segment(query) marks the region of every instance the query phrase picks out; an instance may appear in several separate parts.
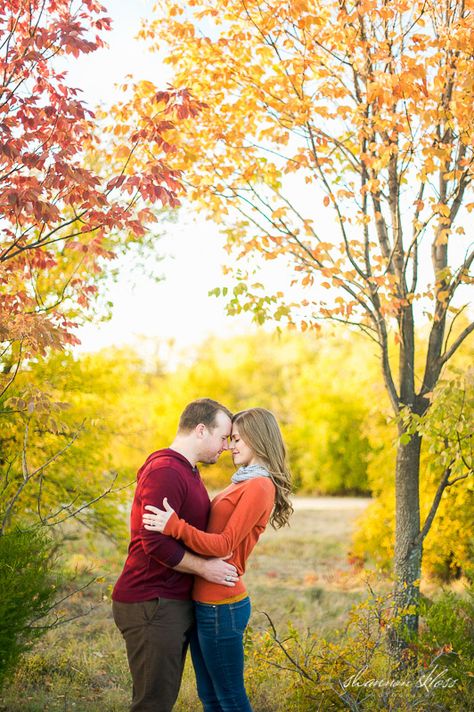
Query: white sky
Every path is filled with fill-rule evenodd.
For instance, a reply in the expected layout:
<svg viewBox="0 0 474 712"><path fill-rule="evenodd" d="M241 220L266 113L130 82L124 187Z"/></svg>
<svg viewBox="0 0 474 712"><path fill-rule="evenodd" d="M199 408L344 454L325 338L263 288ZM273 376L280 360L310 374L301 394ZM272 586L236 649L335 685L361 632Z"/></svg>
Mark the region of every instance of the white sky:
<svg viewBox="0 0 474 712"><path fill-rule="evenodd" d="M90 324L80 329L78 335L82 343L80 350L91 351L112 345L132 344L142 350L157 338L164 342L174 341L179 349L201 342L210 333L234 334L249 329L250 316L228 317L225 313L225 299L208 296L209 290L224 283L221 267L227 256L223 251L224 238L219 235L217 226L182 210L176 224L164 223L165 236L159 240L158 252L166 258L156 264L156 273L165 275L165 280L157 283L138 274L131 279L128 273L128 265L123 261L123 276L116 285L112 284L106 298L114 303L112 320L98 324ZM148 0L102 0L113 20L113 30L106 35L109 47L67 62L69 82L83 90L83 99L93 107L102 102L109 104L117 97L115 86L123 81L127 74L132 74L138 79L148 79L164 89L170 79L169 70L161 63L158 55L147 51L144 43L134 39L138 31L141 18L151 14L153 3Z"/></svg>

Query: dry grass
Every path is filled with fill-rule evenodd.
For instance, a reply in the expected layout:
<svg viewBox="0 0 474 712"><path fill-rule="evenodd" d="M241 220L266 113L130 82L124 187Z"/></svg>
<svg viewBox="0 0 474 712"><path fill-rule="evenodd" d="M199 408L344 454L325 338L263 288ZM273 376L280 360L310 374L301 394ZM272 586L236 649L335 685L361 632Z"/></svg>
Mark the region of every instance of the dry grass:
<svg viewBox="0 0 474 712"><path fill-rule="evenodd" d="M253 611L251 626L254 630L265 627L265 618L260 611L266 611L278 627L284 628L289 621L303 629L309 627L326 635L342 625L352 604L364 597L366 590L361 573L348 564L347 557L354 520L368 500L302 500L297 507L290 527L279 531L267 530L253 553L245 580L252 597ZM95 606L87 615L50 631L24 660L15 678L0 698L0 711L6 712L124 712L128 706L130 683L123 642L113 623L110 608L110 590L123 562L124 550L118 551L109 543L96 540L87 544L76 543L75 564L87 564L104 575L105 581L88 589L67 607L69 613ZM194 712L201 708L196 696L192 671L188 660L182 688L175 712ZM255 712L276 712L278 706L268 707L268 703L254 699ZM278 679L270 682L279 698L278 709L284 710L284 690L278 690Z"/></svg>
<svg viewBox="0 0 474 712"><path fill-rule="evenodd" d="M322 499L304 500L296 508L290 527L280 530L267 529L253 553L245 583L251 593L254 612L253 625L265 619L257 614L258 610L265 610L279 627L291 620L299 628L317 628L326 635L332 628L338 628L351 604L362 597L366 590L361 573L349 565L347 558L354 521L368 500L352 500L353 505L350 509L344 500L334 498L326 502Z"/></svg>

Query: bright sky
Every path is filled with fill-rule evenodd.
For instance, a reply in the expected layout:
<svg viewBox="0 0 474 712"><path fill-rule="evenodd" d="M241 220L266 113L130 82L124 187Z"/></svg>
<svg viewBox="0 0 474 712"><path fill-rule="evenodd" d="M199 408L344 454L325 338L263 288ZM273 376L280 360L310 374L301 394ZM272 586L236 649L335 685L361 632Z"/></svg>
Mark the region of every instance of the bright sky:
<svg viewBox="0 0 474 712"><path fill-rule="evenodd" d="M155 271L165 276L164 280L158 283L137 273L130 277L127 261L123 262L122 276L117 284L112 284L106 298L114 303L113 316L110 321L82 328L78 335L82 342L80 349L90 351L114 344L131 343L142 349L157 338L164 342L174 341L179 349L201 342L210 333L234 334L249 327L250 317L228 317L225 313L225 300L207 296L209 290L224 283L221 266L227 256L223 250L224 238L218 234L217 226L182 210L176 224L164 223L165 236L159 240L159 253L166 256L164 260L157 262ZM113 20L113 31L107 34L108 48L68 62L67 67L70 83L82 89L84 98L92 107L101 102L111 103L117 95L115 85L120 84L127 74L133 74L136 78L147 79L164 88L170 79L168 69L161 63L158 55L147 52L144 43L134 39L139 29L140 19L150 14L154 3L149 0L102 0Z"/></svg>

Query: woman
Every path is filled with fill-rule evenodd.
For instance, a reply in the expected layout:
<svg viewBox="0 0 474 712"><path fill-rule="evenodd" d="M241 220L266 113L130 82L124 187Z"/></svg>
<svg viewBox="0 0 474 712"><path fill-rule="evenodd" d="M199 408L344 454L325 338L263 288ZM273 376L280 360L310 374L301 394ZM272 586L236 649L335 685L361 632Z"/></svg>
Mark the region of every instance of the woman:
<svg viewBox="0 0 474 712"><path fill-rule="evenodd" d="M236 414L233 421L230 447L234 464L240 467L232 477L232 483L212 500L207 532L196 529L177 517L165 498L163 511L149 505L145 507L155 513L142 516L145 528L161 532L181 540L196 553L207 556L231 556L229 560L237 569L240 577L229 598L229 588L196 577L193 591L196 619L196 630L191 641L191 651L199 696L205 712L252 712L245 689L243 675L243 635L251 613L250 601L242 579L247 559L269 521L275 529L286 524L293 510L289 497L291 487L285 447L277 421L271 412L262 408L252 408Z"/></svg>

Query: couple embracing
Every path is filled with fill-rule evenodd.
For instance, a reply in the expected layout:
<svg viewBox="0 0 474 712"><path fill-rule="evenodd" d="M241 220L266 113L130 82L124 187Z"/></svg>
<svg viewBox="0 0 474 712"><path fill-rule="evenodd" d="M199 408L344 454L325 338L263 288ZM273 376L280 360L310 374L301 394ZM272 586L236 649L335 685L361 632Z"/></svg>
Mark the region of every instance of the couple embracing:
<svg viewBox="0 0 474 712"><path fill-rule="evenodd" d="M114 619L125 640L133 687L131 712L171 712L178 694L189 643L199 696L205 712L252 712L244 684L243 635L250 616L250 600L242 579L248 557L269 521L276 528L286 524L293 510L289 498L291 487L285 447L276 419L271 412L262 408L252 408L233 415L226 407L211 399L205 398L190 402L181 415L176 437L169 447L152 453L138 472L137 483L131 514L131 539L125 564L112 594ZM236 471L229 486L210 502L196 463L212 464L228 448L231 452Z"/></svg>

